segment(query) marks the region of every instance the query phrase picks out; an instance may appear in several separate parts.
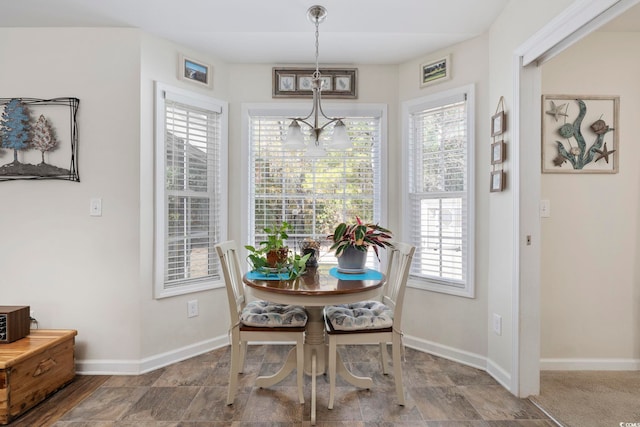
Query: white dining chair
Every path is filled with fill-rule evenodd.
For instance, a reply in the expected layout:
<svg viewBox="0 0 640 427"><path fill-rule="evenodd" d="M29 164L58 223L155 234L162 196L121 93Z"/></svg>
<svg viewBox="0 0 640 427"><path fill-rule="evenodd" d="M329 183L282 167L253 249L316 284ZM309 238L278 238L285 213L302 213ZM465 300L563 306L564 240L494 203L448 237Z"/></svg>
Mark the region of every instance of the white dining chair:
<svg viewBox="0 0 640 427"><path fill-rule="evenodd" d="M328 408L332 410L335 396L337 345L354 344L379 344L381 356L382 370L384 374L388 374L388 362L387 343L392 342L392 359L398 404L404 406L405 402L402 378L401 358L402 332L401 326L404 295L415 247L405 243L395 242L392 248L388 248L388 260L386 272L387 279L381 300L365 301L357 303L327 306L324 310L325 326L329 339L328 367L329 373L330 391Z"/></svg>
<svg viewBox="0 0 640 427"><path fill-rule="evenodd" d="M242 275L236 243L232 241L226 241L215 246L222 267L228 298L231 324L230 329L231 353L231 361L227 401L227 405L232 405L237 390L238 374L243 372L244 368L247 342L251 341L295 343L298 396L300 403L304 403L303 390L303 374L304 360L303 347L304 333L308 317L304 308L300 306L276 304L260 300L248 302L245 297Z"/></svg>

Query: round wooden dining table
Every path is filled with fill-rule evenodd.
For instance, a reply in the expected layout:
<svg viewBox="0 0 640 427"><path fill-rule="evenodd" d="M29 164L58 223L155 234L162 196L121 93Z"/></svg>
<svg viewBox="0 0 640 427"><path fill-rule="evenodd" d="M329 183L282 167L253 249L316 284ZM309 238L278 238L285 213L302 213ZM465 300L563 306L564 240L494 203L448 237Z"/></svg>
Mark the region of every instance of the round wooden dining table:
<svg viewBox="0 0 640 427"><path fill-rule="evenodd" d="M323 317L323 307L327 305L344 304L373 299L379 296L386 281L385 274L370 269L363 273L350 274L337 272L336 267L322 266L310 268L300 277L290 280L275 273L266 275L250 271L243 276L243 281L248 287L251 294L256 298L277 303L304 306L308 314L308 320L305 332L304 354L305 366L305 373L312 377L311 422L315 426L316 398L315 376L326 373L327 349L325 342L325 327ZM279 372L271 376L257 378L256 385L260 387L268 387L282 381L296 368L295 348L290 352L286 362ZM349 372L338 354L337 361L337 373L354 386L362 388L371 388L372 384L371 378L356 376Z"/></svg>

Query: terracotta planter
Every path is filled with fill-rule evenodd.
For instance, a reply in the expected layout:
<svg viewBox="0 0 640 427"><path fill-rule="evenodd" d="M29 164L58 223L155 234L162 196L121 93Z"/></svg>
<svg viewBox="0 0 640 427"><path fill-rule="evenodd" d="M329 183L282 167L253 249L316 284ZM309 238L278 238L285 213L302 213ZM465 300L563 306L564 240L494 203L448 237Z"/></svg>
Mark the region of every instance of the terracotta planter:
<svg viewBox="0 0 640 427"><path fill-rule="evenodd" d="M276 268L280 265L282 265L286 262L288 255L288 247L284 247L276 250L269 251L266 255L267 265L272 268Z"/></svg>
<svg viewBox="0 0 640 427"><path fill-rule="evenodd" d="M364 271L367 259L367 251L361 251L350 246L345 248L345 249L337 259L338 261L338 267L339 271L350 272L355 272Z"/></svg>

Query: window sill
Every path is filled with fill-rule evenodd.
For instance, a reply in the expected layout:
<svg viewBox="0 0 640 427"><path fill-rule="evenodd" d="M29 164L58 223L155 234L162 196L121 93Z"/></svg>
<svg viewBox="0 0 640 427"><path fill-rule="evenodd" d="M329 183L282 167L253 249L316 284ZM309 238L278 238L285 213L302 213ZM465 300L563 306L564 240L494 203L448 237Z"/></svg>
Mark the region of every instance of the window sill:
<svg viewBox="0 0 640 427"><path fill-rule="evenodd" d="M468 284L464 287L459 287L436 282L423 278L419 278L414 276L410 276L407 283L407 286L412 288L430 291L468 298L475 298L475 293L472 285Z"/></svg>
<svg viewBox="0 0 640 427"><path fill-rule="evenodd" d="M214 281L207 281L199 282L187 285L178 286L171 288L164 288L164 284L162 283L156 285L156 291L154 297L156 299L160 299L188 294L198 292L222 288L226 285L222 280L216 280Z"/></svg>

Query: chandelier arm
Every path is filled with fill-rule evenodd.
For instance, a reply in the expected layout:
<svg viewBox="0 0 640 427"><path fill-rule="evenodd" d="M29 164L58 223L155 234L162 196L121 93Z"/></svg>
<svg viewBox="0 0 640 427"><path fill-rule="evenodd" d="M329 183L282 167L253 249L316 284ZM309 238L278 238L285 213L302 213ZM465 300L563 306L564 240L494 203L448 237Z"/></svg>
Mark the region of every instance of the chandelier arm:
<svg viewBox="0 0 640 427"><path fill-rule="evenodd" d="M324 153L324 148L322 148L320 141L320 136L326 127L333 124L340 127L334 131L334 135L339 134L340 143L336 144L342 147L345 138L350 142L341 118L327 116L324 112L321 105L322 77L319 67L319 24L324 21L327 13L323 6L316 5L309 8L307 12L307 18L315 25L315 71L312 76L312 83L313 103L311 111L306 117L289 118L294 122L291 123L289 132L299 138L299 124L303 123L311 129L315 146L316 147L310 155L315 157ZM326 121L321 127L319 124L319 118L320 114ZM313 125L308 121L313 115ZM330 145L335 142L331 141Z"/></svg>
<svg viewBox="0 0 640 427"><path fill-rule="evenodd" d="M293 118L290 120L294 120L300 122L301 122L313 129L314 129L314 126L306 120L309 116L305 117L307 118Z"/></svg>

